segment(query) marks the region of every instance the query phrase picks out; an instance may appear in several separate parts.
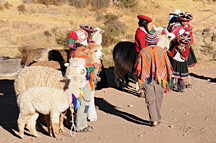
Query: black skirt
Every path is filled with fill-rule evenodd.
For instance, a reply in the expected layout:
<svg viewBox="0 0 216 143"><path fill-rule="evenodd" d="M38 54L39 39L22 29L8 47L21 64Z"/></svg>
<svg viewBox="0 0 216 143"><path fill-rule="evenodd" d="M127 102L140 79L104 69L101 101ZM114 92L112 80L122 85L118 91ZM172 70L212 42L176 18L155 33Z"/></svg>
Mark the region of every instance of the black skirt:
<svg viewBox="0 0 216 143"><path fill-rule="evenodd" d="M175 60L171 57L169 58L171 63L171 64L173 68L173 76L176 78L181 78L182 79L188 77L189 74L188 69L188 63L186 62L179 62Z"/></svg>
<svg viewBox="0 0 216 143"><path fill-rule="evenodd" d="M190 67L194 66L197 62L197 60L194 52L192 48L193 47L190 47L190 51L188 57L187 63L189 67Z"/></svg>

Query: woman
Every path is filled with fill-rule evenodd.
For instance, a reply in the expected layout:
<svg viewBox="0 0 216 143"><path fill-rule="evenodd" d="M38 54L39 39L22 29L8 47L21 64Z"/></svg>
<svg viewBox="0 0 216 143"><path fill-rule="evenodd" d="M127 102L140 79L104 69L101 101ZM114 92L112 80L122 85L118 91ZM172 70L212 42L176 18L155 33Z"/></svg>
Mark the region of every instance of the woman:
<svg viewBox="0 0 216 143"><path fill-rule="evenodd" d="M172 28L171 32L177 37L178 35L182 33L182 31L185 31L189 33L191 40L188 44L190 48L189 50L190 50L188 57L187 63L189 67L190 67L194 66L197 62L194 52L191 46L193 44L194 40L193 36L192 27L189 23L192 19L192 17L191 13L186 12L182 12L181 13L180 12L178 17L179 21L179 24L177 24L174 26Z"/></svg>
<svg viewBox="0 0 216 143"><path fill-rule="evenodd" d="M147 45L145 39L146 35L149 34L148 24L153 21L152 20L150 17L142 15L138 15L137 17L139 20L138 25L140 26L136 29L135 38L135 45L137 53L139 53L139 52L141 49L146 47Z"/></svg>
<svg viewBox="0 0 216 143"><path fill-rule="evenodd" d="M185 86L185 82L188 81L189 72L188 71L188 66L187 62L190 50L190 44L189 44L191 41L190 33L186 31L183 30L185 29L181 29L180 31L184 31L183 33L179 33L179 35L172 41L171 42L170 47L168 51L168 56L169 54L170 59L173 69L173 79L172 77L173 85L173 90L177 91L179 92L184 90Z"/></svg>

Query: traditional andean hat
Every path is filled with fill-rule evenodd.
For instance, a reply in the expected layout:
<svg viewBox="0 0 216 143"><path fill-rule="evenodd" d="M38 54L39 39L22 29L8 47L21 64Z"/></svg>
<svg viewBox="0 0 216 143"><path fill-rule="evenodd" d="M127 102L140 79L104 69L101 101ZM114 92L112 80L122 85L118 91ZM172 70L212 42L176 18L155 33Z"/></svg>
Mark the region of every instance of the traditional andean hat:
<svg viewBox="0 0 216 143"><path fill-rule="evenodd" d="M183 12L185 13L180 13L179 15L179 19L184 22L188 22L192 20L193 19L192 14L188 12Z"/></svg>
<svg viewBox="0 0 216 143"><path fill-rule="evenodd" d="M152 23L152 18L151 18L147 16L142 15L139 15L136 17L140 20L144 20L150 23L151 21Z"/></svg>
<svg viewBox="0 0 216 143"><path fill-rule="evenodd" d="M81 24L80 27L82 29L88 32L96 32L95 28L89 25L85 24Z"/></svg>

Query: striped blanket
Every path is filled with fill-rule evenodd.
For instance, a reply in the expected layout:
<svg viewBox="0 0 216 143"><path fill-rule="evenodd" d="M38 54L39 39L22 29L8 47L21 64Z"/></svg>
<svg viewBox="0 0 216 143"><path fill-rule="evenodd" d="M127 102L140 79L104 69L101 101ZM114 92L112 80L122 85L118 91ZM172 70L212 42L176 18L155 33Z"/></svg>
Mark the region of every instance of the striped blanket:
<svg viewBox="0 0 216 143"><path fill-rule="evenodd" d="M139 81L139 83L143 83L145 82L149 83L154 80L158 82L164 88L168 88L169 84L172 74L172 68L169 59L168 59L166 51L161 48L157 46L149 46L147 47L142 49L139 54L135 65L135 73L137 74Z"/></svg>

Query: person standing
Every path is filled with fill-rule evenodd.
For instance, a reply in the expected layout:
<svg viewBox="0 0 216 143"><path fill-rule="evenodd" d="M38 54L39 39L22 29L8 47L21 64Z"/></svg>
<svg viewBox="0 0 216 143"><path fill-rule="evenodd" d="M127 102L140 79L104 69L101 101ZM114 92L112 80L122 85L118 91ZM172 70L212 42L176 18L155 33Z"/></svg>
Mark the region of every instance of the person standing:
<svg viewBox="0 0 216 143"><path fill-rule="evenodd" d="M194 66L197 62L196 57L194 53L193 49L191 45L193 44L194 40L193 36L192 27L189 23L192 19L192 14L188 12L179 12L178 15L178 24L176 24L172 27L171 31L175 36L176 38L171 42L171 49L173 49L172 47L176 47L174 49L178 49L177 46L183 45L184 48L180 48L180 49L184 49L184 51L180 50L182 51L179 53L184 53L184 62L178 61L179 62L185 66L181 66L181 68L182 70L179 69L180 65L179 63L176 63L176 59L174 63L172 61L172 65L176 67L178 67L178 76L181 72L182 73L181 75L183 78L183 74L186 78L184 78L184 83L182 79L178 78L177 83L177 91L183 91L181 90L185 88L183 87L191 87L191 85L188 74L189 74L188 67L190 67ZM182 37L185 33L187 37ZM187 42L188 43L183 42L186 40ZM185 39L185 40L181 40L184 39ZM173 45L176 44L178 45ZM186 66L187 64L187 68ZM180 83L179 81L180 79ZM179 44L180 43L182 44Z"/></svg>
<svg viewBox="0 0 216 143"><path fill-rule="evenodd" d="M147 34L149 34L148 24L153 21L152 20L150 17L142 15L138 15L137 17L139 20L138 25L140 26L136 29L135 38L135 45L137 53L139 53L139 52L141 49L146 47L147 46L146 43L145 38Z"/></svg>
<svg viewBox="0 0 216 143"><path fill-rule="evenodd" d="M166 91L163 89L169 88L169 83L171 79L172 73L172 68L169 60L167 56L167 52L160 47L156 45L158 41L158 39L156 33L150 33L152 34L147 34L145 39L146 41L147 46L144 48L142 48L138 56L138 58L135 65L135 73L137 76L140 89L144 91L143 92L145 96L145 100L147 104L147 107L151 126L155 126L159 124L161 119L161 115L160 111L162 103L164 91Z"/></svg>
<svg viewBox="0 0 216 143"><path fill-rule="evenodd" d="M185 32L183 28L182 30L181 28L180 33L172 42L171 40L169 51L168 49L168 54L170 58L171 63L174 71L173 74L173 80L172 78L173 84L173 90L180 92L182 92L186 86L186 82L188 81L189 73L188 69L188 65L187 63L190 50L190 46L189 44L191 40L190 33L186 31Z"/></svg>

